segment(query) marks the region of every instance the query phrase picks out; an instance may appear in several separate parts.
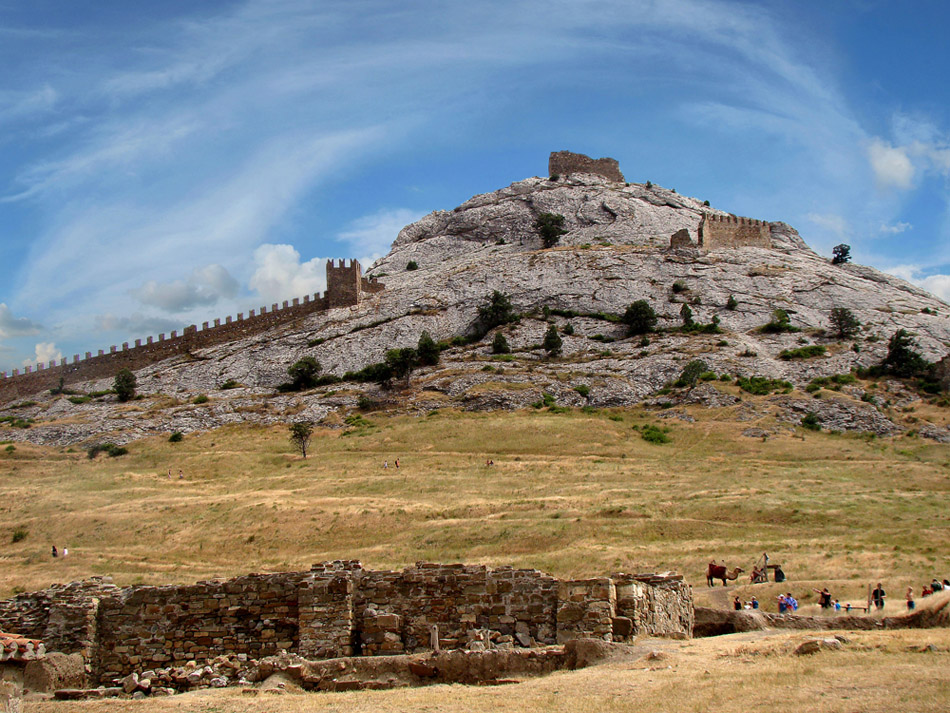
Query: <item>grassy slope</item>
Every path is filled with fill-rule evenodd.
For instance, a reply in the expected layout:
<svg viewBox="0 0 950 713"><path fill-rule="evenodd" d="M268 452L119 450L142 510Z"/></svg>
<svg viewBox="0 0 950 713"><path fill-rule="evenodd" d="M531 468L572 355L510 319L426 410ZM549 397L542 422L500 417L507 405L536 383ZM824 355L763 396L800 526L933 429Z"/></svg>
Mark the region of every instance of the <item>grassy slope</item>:
<svg viewBox="0 0 950 713"><path fill-rule="evenodd" d="M711 556L747 569L763 550L784 566L796 595L808 602L812 586L830 585L841 601L862 599L867 582L882 580L895 601L906 586L950 575L945 524L950 505L950 448L919 439L875 440L808 432L803 438L781 436L765 442L740 436L744 424L717 420L717 411L696 410L697 423L668 420L672 443L652 446L633 427L655 421L648 412L437 414L426 417L369 415L374 426L348 432L318 431L306 462L292 453L285 428L230 427L171 444L159 438L133 443L127 456L90 461L81 453L18 444L11 455L0 450L2 580L0 595L97 574L112 574L118 582L190 582L202 577L303 568L323 559L360 558L368 568L399 567L421 560L478 562L535 567L563 577L626 571L678 569L695 585L701 604L711 600L702 579ZM770 583L741 591L767 602L780 588ZM48 554L51 543L70 548L70 558L53 560ZM383 470L381 462L399 457L402 468ZM21 526L29 535L12 544L11 533Z"/></svg>

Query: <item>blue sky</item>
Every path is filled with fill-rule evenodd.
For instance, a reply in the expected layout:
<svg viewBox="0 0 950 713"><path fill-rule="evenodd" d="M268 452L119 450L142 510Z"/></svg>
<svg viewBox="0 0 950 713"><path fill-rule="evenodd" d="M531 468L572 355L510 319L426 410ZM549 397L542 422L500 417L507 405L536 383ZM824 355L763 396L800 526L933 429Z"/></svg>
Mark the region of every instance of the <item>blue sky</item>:
<svg viewBox="0 0 950 713"><path fill-rule="evenodd" d="M546 171L548 152L565 149L618 159L628 181L652 181L740 215L790 222L823 255L840 242L850 243L856 261L896 273L950 300L950 44L945 41L950 9L945 1L734 2L725 0L412 0L264 0L140 3L122 1L0 0L0 370L102 348L322 289L326 257L358 257L365 265L385 252L401 226L435 209L450 209L473 195Z"/></svg>

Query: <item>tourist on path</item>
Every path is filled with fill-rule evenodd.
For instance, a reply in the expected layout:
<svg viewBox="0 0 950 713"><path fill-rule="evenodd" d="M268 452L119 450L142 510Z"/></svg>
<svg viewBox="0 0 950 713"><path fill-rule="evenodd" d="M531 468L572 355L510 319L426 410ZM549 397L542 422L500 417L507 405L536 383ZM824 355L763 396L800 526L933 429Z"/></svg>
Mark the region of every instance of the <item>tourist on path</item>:
<svg viewBox="0 0 950 713"><path fill-rule="evenodd" d="M913 611L915 608L915 603L914 598L913 591L912 587L908 587L906 593L906 603L908 611Z"/></svg>
<svg viewBox="0 0 950 713"><path fill-rule="evenodd" d="M883 589L880 581L872 592L872 602L877 610L881 610L884 608L886 593Z"/></svg>

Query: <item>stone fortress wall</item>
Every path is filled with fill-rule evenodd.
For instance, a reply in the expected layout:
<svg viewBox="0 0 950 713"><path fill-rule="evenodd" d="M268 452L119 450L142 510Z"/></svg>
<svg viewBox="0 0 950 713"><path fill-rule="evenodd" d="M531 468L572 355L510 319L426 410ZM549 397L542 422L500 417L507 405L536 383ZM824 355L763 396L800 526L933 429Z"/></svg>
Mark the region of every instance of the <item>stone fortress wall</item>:
<svg viewBox="0 0 950 713"><path fill-rule="evenodd" d="M769 222L731 215L724 216L707 213L702 218L699 229L699 247L708 250L720 248L758 247L771 248L771 227Z"/></svg>
<svg viewBox="0 0 950 713"><path fill-rule="evenodd" d="M312 659L357 655L387 655L430 650L437 635L439 648L454 649L492 640L516 646L547 645L585 637L621 642L639 635L691 636L694 618L691 588L676 574L617 575L586 580L558 580L537 570L418 563L401 571L364 570L358 560L315 564L310 571L251 575L190 585L116 587L105 577L20 595L0 603L0 629L45 640L48 650L83 653L91 683L108 680L136 671L208 661L223 654L244 654L254 659L286 651Z"/></svg>
<svg viewBox="0 0 950 713"><path fill-rule="evenodd" d="M137 339L133 345L111 346L108 352L100 349L97 356L87 351L84 358L74 354L71 363L64 359L26 368L22 372L14 369L11 375L0 371L0 402L57 387L62 378L64 385L95 379L112 378L121 368L138 369L158 361L195 350L251 336L277 326L292 323L313 313L330 309L357 305L365 294L376 294L385 287L374 278L363 278L359 261L329 260L327 264L327 291L322 295L314 294L272 305L269 310L264 306L247 314L238 313L236 318L215 319L212 324L204 322L200 329L195 325L185 327L182 333L159 334L157 338Z"/></svg>
<svg viewBox="0 0 950 713"><path fill-rule="evenodd" d="M625 182L625 179L619 168L619 164L617 160L608 157L597 159L593 159L583 154L579 154L568 151L551 152L549 159L549 176L562 175L568 175L572 173L588 173L602 176L612 181Z"/></svg>

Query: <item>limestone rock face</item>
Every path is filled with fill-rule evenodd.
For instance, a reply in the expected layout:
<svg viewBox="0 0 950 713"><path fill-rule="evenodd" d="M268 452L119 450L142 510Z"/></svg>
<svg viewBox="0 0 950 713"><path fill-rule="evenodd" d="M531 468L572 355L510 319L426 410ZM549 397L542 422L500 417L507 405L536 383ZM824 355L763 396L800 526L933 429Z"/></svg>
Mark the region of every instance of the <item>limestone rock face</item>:
<svg viewBox="0 0 950 713"><path fill-rule="evenodd" d="M888 339L899 327L914 333L923 357L936 362L950 351L950 305L900 279L857 264L836 265L812 252L793 228L781 222L769 223L771 246L699 250L698 230L704 214L727 214L661 187L624 183L591 173L570 173L555 180L535 177L472 198L451 211L437 211L400 230L390 252L365 272L385 282L385 291L365 296L359 305L312 314L296 324L169 359L138 371L138 391L148 399L120 407L108 399L81 404L45 394L16 415L37 420L31 429L4 429L3 438L69 444L101 437L120 443L157 432L199 431L234 422L285 423L289 417L319 421L341 408L352 408L361 392L383 401L395 399L370 385L351 383L338 395L333 388L274 396L275 386L287 380L287 366L307 355L317 358L326 373L340 375L383 360L388 349L415 346L423 329L438 341L471 334L479 310L495 289L508 295L517 312L530 316L502 329L517 358L484 371L492 337L442 352L442 365L415 371L412 396L400 396L409 408L519 409L551 393L560 405L622 406L638 403L678 376L689 359L700 358L712 372L789 380L800 388L812 379L878 363L886 356ZM659 327L679 327L683 304L687 302L697 323L720 322L721 334L658 333L645 342L603 316L619 315L635 300L647 300L659 316ZM843 403L815 404L835 428L891 433L901 430L854 394ZM849 308L863 325L856 338L840 341L824 334L834 307ZM541 212L564 215L563 234L555 246L545 250L535 222ZM563 354L559 361L547 360L539 348L550 319L562 330ZM816 359L782 360L780 351L809 344L825 344L828 353ZM780 308L800 332L768 335L758 331ZM788 424L798 422L807 404L775 406ZM725 408L732 399L705 392L692 401ZM77 385L88 392L111 388L110 379ZM238 389L218 390L228 379L239 383ZM201 406L190 403L200 393L211 398Z"/></svg>

